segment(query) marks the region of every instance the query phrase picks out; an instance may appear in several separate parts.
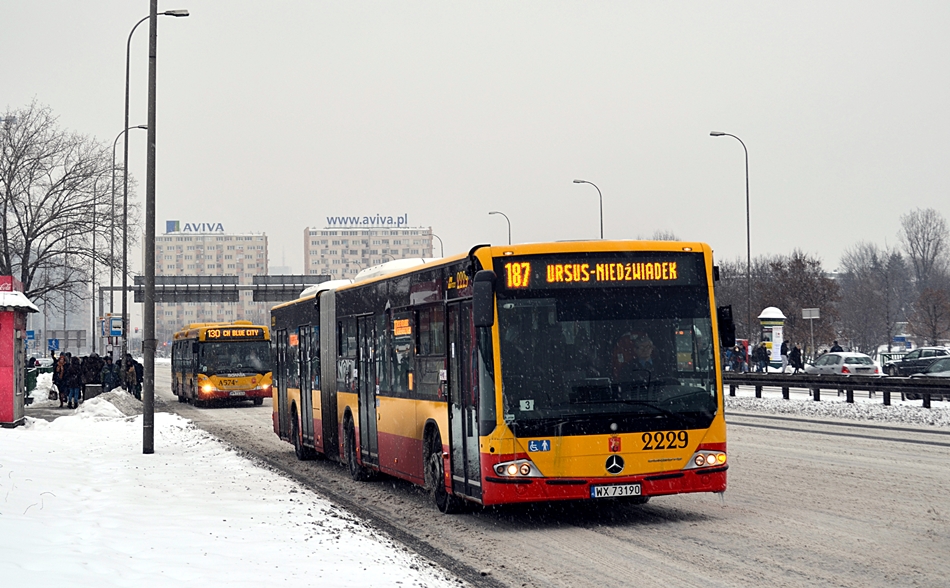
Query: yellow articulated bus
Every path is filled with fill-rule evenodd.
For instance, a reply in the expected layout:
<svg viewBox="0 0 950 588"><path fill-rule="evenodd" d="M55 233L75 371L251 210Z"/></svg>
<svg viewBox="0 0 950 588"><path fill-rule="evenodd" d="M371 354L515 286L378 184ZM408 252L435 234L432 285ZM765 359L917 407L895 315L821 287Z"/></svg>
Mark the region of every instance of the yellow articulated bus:
<svg viewBox="0 0 950 588"><path fill-rule="evenodd" d="M261 405L264 399L272 396L272 351L270 345L270 333L268 327L253 324L249 321L236 321L231 323L193 323L174 334L172 353L172 390L180 402L192 402L197 406L204 406L214 400L250 400L256 405Z"/></svg>
<svg viewBox="0 0 950 588"><path fill-rule="evenodd" d="M724 492L728 467L719 350L735 336L730 307L715 309L713 251L703 243L632 241L594 241L473 247L468 254L436 260L399 260L362 271L355 280L322 284L271 310L276 353L273 423L275 434L292 443L300 460L319 454L346 463L354 480L378 472L425 485L442 512L458 511L468 503L488 505L537 501L619 499L642 504L653 496L692 492Z"/></svg>

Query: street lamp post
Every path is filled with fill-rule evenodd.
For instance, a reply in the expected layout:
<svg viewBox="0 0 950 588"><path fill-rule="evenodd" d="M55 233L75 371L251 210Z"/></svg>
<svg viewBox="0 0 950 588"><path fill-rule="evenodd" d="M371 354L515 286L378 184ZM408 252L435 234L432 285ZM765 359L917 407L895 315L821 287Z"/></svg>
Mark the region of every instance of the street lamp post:
<svg viewBox="0 0 950 588"><path fill-rule="evenodd" d="M491 211L487 214L492 215L501 215L506 219L508 227L508 244L511 245L511 225L510 220L504 212L498 211Z"/></svg>
<svg viewBox="0 0 950 588"><path fill-rule="evenodd" d="M728 136L733 138L740 142L743 147L745 155L746 199L747 235L747 318L748 340L751 345L753 340L753 333L751 305L752 301L751 270L751 248L749 182L748 152L746 146L742 140L733 134L715 131L712 131L709 135L715 137L724 136Z"/></svg>
<svg viewBox="0 0 950 588"><path fill-rule="evenodd" d="M585 183L593 186L597 189L599 197L600 207L600 238L603 239L604 238L603 231L603 215L602 194L598 186L591 182L584 180L579 179L575 179L572 183L581 184Z"/></svg>
<svg viewBox="0 0 950 588"><path fill-rule="evenodd" d="M147 315L151 311L152 335L154 335L154 220L154 162L155 136L154 106L155 80L155 49L157 45L157 16L188 17L190 12L178 9L157 13L157 0L150 0L150 14L141 19L132 27L127 40L124 128L129 129L129 95L130 49L132 36L139 25L150 20L149 48L148 117L148 150L146 202L146 241L145 245L146 271L145 301L142 312L146 317L146 327L142 340L149 338ZM121 367L123 376L127 371L126 356L128 349L127 299L128 273L128 133L125 133L124 146L123 210L122 331ZM143 453L153 454L154 422L153 385L154 354L149 362L147 346L143 344L143 353L145 361L143 383ZM148 266L150 258L152 263L152 291L149 293ZM149 235L151 231L151 255L149 251ZM148 205L151 193L151 211Z"/></svg>
<svg viewBox="0 0 950 588"><path fill-rule="evenodd" d="M440 246L440 257L444 257L444 248L443 243L440 237L430 231L431 236L439 240Z"/></svg>
<svg viewBox="0 0 950 588"><path fill-rule="evenodd" d="M110 229L110 298L109 313L114 313L114 255L115 233L115 160L117 141L123 135L131 129L127 128L116 135L113 146L112 165L112 185L111 189L112 197L112 207ZM147 129L146 125L138 125L130 128ZM124 173L127 173L127 165L124 161L123 168Z"/></svg>

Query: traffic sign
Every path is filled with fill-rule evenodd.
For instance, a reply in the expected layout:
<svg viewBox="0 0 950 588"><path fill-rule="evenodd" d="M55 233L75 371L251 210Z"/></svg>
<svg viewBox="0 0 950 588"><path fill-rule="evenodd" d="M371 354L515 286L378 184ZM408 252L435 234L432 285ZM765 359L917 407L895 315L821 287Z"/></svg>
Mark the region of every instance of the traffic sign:
<svg viewBox="0 0 950 588"><path fill-rule="evenodd" d="M109 336L114 337L122 337L122 317L110 317L110 331Z"/></svg>
<svg viewBox="0 0 950 588"><path fill-rule="evenodd" d="M27 330L26 333L27 337L26 337L28 341L34 341L35 339L35 331L31 330Z"/></svg>
<svg viewBox="0 0 950 588"><path fill-rule="evenodd" d="M59 350L59 339L49 339L47 340L48 344L48 350L51 351L55 351Z"/></svg>

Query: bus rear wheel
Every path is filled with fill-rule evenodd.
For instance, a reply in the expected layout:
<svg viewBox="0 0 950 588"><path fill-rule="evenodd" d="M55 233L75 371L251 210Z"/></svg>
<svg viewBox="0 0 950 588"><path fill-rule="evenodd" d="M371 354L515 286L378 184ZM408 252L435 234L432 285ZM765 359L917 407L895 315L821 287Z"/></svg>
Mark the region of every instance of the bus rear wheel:
<svg viewBox="0 0 950 588"><path fill-rule="evenodd" d="M261 406L263 403L264 399L262 398L253 398L252 401L253 401L253 405L257 406Z"/></svg>
<svg viewBox="0 0 950 588"><path fill-rule="evenodd" d="M367 479L367 474L364 468L358 462L355 434L355 428L351 419L347 419L345 427L344 438L344 450L350 477L356 481L362 481Z"/></svg>
<svg viewBox="0 0 950 588"><path fill-rule="evenodd" d="M426 454L426 461L424 465L426 488L430 493L437 508L444 514L454 514L462 512L464 504L462 500L453 495L449 494L445 487L444 464L441 436L439 432L435 431L431 438Z"/></svg>
<svg viewBox="0 0 950 588"><path fill-rule="evenodd" d="M302 440L299 428L297 413L294 411L291 416L291 434L293 441L296 458L301 461L305 461L314 459L314 453L313 449L304 446Z"/></svg>

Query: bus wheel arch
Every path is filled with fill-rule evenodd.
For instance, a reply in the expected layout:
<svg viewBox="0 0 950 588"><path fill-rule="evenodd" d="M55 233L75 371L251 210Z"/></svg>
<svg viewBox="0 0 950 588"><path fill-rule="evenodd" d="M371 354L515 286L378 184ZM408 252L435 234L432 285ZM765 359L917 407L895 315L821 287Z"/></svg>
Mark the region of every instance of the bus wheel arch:
<svg viewBox="0 0 950 588"><path fill-rule="evenodd" d="M430 493L437 508L444 514L454 514L464 511L464 502L446 489L443 450L441 434L437 426L427 424L424 436L424 469L426 488Z"/></svg>

